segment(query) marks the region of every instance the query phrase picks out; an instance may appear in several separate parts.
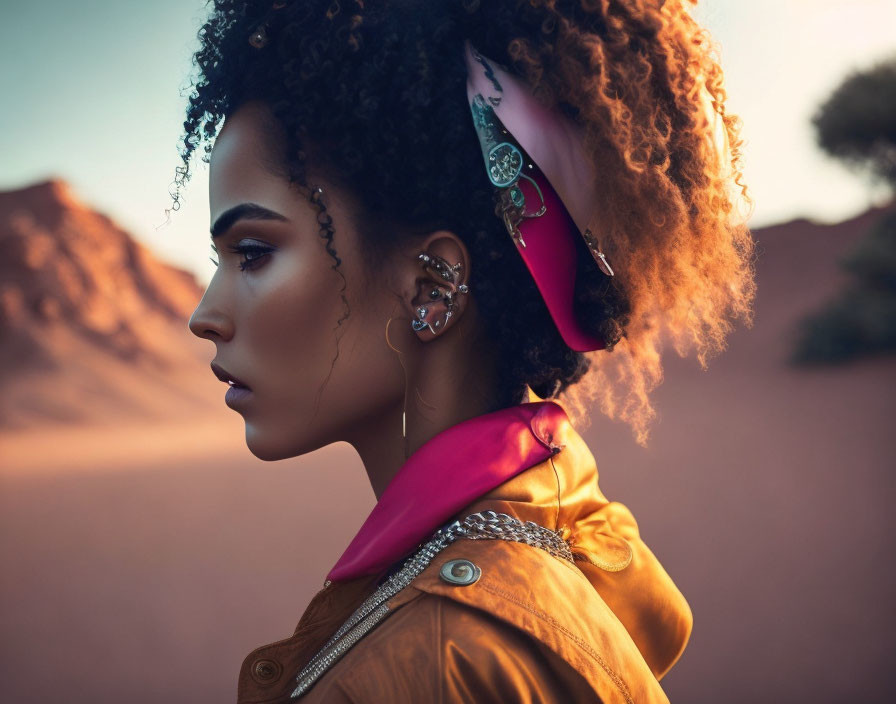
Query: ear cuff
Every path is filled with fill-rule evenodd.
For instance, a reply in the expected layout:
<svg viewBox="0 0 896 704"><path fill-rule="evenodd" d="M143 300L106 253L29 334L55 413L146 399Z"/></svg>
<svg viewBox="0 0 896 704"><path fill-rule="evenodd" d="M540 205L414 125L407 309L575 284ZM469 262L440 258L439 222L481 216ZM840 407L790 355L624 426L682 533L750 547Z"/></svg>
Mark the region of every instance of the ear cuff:
<svg viewBox="0 0 896 704"><path fill-rule="evenodd" d="M445 281L445 285L434 284L429 294L432 303L428 305L421 305L416 308L416 317L412 322L413 331L420 331L427 328L435 335L439 329L445 325L457 306L456 295L469 293L469 287L463 283L458 283L462 266L460 262L452 266L444 258L422 252L417 257L421 263L424 270L431 270L440 278Z"/></svg>

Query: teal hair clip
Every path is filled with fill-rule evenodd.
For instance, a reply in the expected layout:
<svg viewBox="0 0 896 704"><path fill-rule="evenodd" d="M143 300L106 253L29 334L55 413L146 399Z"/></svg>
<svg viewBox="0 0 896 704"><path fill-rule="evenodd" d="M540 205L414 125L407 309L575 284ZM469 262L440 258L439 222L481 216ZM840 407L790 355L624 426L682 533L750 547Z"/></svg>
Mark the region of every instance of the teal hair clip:
<svg viewBox="0 0 896 704"><path fill-rule="evenodd" d="M524 173L525 158L520 147L511 141L510 134L481 94L476 94L471 103L471 108L474 126L479 140L489 180L501 192L503 216L509 232L516 242L526 247L517 225L525 218L541 217L546 211L546 207L541 189L535 181ZM524 178L534 186L541 202L537 210L533 212L526 212L526 199L519 182L520 178Z"/></svg>

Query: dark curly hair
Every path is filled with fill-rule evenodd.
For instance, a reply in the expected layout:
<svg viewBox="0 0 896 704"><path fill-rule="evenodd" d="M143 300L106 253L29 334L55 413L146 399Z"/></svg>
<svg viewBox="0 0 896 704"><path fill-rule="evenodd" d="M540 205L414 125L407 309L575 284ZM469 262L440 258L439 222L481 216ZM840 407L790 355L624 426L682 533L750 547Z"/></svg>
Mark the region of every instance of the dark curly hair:
<svg viewBox="0 0 896 704"><path fill-rule="evenodd" d="M700 362L723 346L731 311L749 318L754 286L751 265L753 242L746 227L727 221L733 206L723 159L708 114L721 114L736 183L740 177L736 119L724 113L721 69L710 56L707 37L677 0L296 0L292 2L214 0L193 60L198 70L190 96L173 197L176 210L194 151L201 149L205 161L222 121L245 101L266 103L285 136L284 170L318 209L322 236L338 270L340 260L326 206L307 177L316 172L352 192L364 214L359 225L364 254L375 263L383 261L408 237L443 228L458 234L472 256L470 287L488 324L485 332L501 359L495 409L527 400L527 385L541 398L564 396L581 416L596 398L606 414L629 422L643 445L653 413L647 394L662 378L657 346L662 328L670 331L680 355L687 343L696 343ZM608 349L583 355L564 344L532 279L496 211L496 191L486 177L466 95L463 40L525 79L538 98L586 126L586 147L602 173L599 238L616 276L602 274L580 241L574 308L585 326L604 338Z"/></svg>

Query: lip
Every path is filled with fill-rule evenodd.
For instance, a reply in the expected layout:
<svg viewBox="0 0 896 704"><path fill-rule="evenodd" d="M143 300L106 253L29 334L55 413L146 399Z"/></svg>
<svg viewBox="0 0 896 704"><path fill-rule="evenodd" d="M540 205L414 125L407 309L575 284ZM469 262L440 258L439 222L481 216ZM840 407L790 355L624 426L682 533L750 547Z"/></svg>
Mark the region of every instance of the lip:
<svg viewBox="0 0 896 704"><path fill-rule="evenodd" d="M250 398L252 394L252 390L240 379L226 370L214 361L210 366L216 377L229 386L225 394L225 404L234 409ZM229 385L232 380L234 385Z"/></svg>
<svg viewBox="0 0 896 704"><path fill-rule="evenodd" d="M230 386L226 391L224 400L226 405L234 410L252 396L252 391L245 387Z"/></svg>
<svg viewBox="0 0 896 704"><path fill-rule="evenodd" d="M212 371L218 379L225 383L234 382L236 388L242 387L251 392L251 390L246 383L225 369L215 362L212 362L210 366Z"/></svg>

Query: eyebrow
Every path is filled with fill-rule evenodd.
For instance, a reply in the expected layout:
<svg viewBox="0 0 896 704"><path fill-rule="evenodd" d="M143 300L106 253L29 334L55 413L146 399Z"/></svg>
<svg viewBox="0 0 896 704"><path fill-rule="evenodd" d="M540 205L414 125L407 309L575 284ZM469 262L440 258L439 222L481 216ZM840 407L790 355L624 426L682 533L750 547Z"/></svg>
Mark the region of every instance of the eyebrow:
<svg viewBox="0 0 896 704"><path fill-rule="evenodd" d="M255 203L242 203L229 209L220 215L210 229L212 239L218 238L228 230L237 222L242 219L255 220L265 220L288 221L285 216Z"/></svg>

